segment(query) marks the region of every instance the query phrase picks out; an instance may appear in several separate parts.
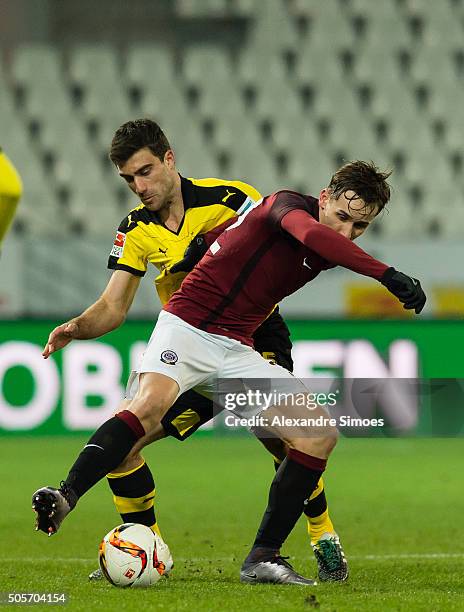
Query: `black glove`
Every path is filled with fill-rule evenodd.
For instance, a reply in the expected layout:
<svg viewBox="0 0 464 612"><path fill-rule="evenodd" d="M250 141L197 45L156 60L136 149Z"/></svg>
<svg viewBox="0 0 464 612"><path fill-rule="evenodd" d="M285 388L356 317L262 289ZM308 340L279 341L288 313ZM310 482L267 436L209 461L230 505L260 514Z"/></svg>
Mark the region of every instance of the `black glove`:
<svg viewBox="0 0 464 612"><path fill-rule="evenodd" d="M193 238L193 239L185 250L183 259L175 264L170 269L170 273L185 272L190 272L194 267L202 258L209 248L203 235L199 234Z"/></svg>
<svg viewBox="0 0 464 612"><path fill-rule="evenodd" d="M405 309L414 309L416 314L421 313L426 301L426 296L420 284L419 280L410 277L390 267L385 272L380 280L381 283L403 303Z"/></svg>

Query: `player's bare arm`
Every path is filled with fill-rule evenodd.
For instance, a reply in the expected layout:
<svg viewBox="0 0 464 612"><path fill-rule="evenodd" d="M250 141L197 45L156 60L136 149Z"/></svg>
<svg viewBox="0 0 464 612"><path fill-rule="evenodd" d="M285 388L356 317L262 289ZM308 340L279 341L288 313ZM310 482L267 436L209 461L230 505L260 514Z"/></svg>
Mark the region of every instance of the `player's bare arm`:
<svg viewBox="0 0 464 612"><path fill-rule="evenodd" d="M74 339L90 339L102 336L118 327L123 323L134 298L140 282L140 278L122 270L116 270L112 275L104 291L98 300L77 317L55 328L51 333L43 352L44 358L48 358L50 354L63 348Z"/></svg>

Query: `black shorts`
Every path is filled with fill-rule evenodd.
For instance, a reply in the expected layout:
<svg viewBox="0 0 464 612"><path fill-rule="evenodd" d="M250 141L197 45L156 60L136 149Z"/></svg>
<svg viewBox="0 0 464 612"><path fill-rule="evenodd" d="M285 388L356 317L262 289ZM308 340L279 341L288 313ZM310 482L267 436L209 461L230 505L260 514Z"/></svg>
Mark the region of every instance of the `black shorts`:
<svg viewBox="0 0 464 612"><path fill-rule="evenodd" d="M161 422L167 435L174 437L182 441L188 438L201 426L213 418L214 414L213 402L193 390L189 390L181 395L167 412ZM277 307L256 331L253 337L255 350L262 354L265 359L275 362L291 372L293 371L293 363L291 355L292 345L290 339L290 333Z"/></svg>

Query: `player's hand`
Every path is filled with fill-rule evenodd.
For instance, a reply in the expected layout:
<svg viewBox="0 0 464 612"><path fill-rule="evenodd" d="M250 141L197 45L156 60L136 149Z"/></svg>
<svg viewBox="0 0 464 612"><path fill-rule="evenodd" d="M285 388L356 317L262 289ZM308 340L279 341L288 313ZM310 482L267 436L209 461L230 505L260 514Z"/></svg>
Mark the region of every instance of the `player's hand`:
<svg viewBox="0 0 464 612"><path fill-rule="evenodd" d="M77 323L70 321L72 322L67 322L55 328L50 334L42 354L45 359L46 359L53 353L63 348L70 343L73 339L77 337L78 327Z"/></svg>
<svg viewBox="0 0 464 612"><path fill-rule="evenodd" d="M403 303L405 309L414 309L417 315L421 312L426 302L426 296L422 288L418 279L412 278L390 267L385 272L380 280L381 283Z"/></svg>
<svg viewBox="0 0 464 612"><path fill-rule="evenodd" d="M204 237L201 233L193 238L193 239L185 250L183 259L175 264L169 269L170 273L185 272L190 272L194 267L202 258L208 250L208 246Z"/></svg>

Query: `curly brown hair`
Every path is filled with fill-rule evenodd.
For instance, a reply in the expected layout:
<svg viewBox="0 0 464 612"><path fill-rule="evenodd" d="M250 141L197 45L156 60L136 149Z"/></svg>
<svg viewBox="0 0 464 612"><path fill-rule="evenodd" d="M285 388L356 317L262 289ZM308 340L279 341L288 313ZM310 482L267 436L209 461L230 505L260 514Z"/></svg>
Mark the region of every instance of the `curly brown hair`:
<svg viewBox="0 0 464 612"><path fill-rule="evenodd" d="M390 198L391 190L387 180L391 174L391 171L382 172L372 161L368 162L364 161L356 160L345 164L337 170L332 177L328 187L332 195L337 199L348 191L352 191L356 194L349 200L362 199L367 207L371 208L376 205L379 212L384 209Z"/></svg>

